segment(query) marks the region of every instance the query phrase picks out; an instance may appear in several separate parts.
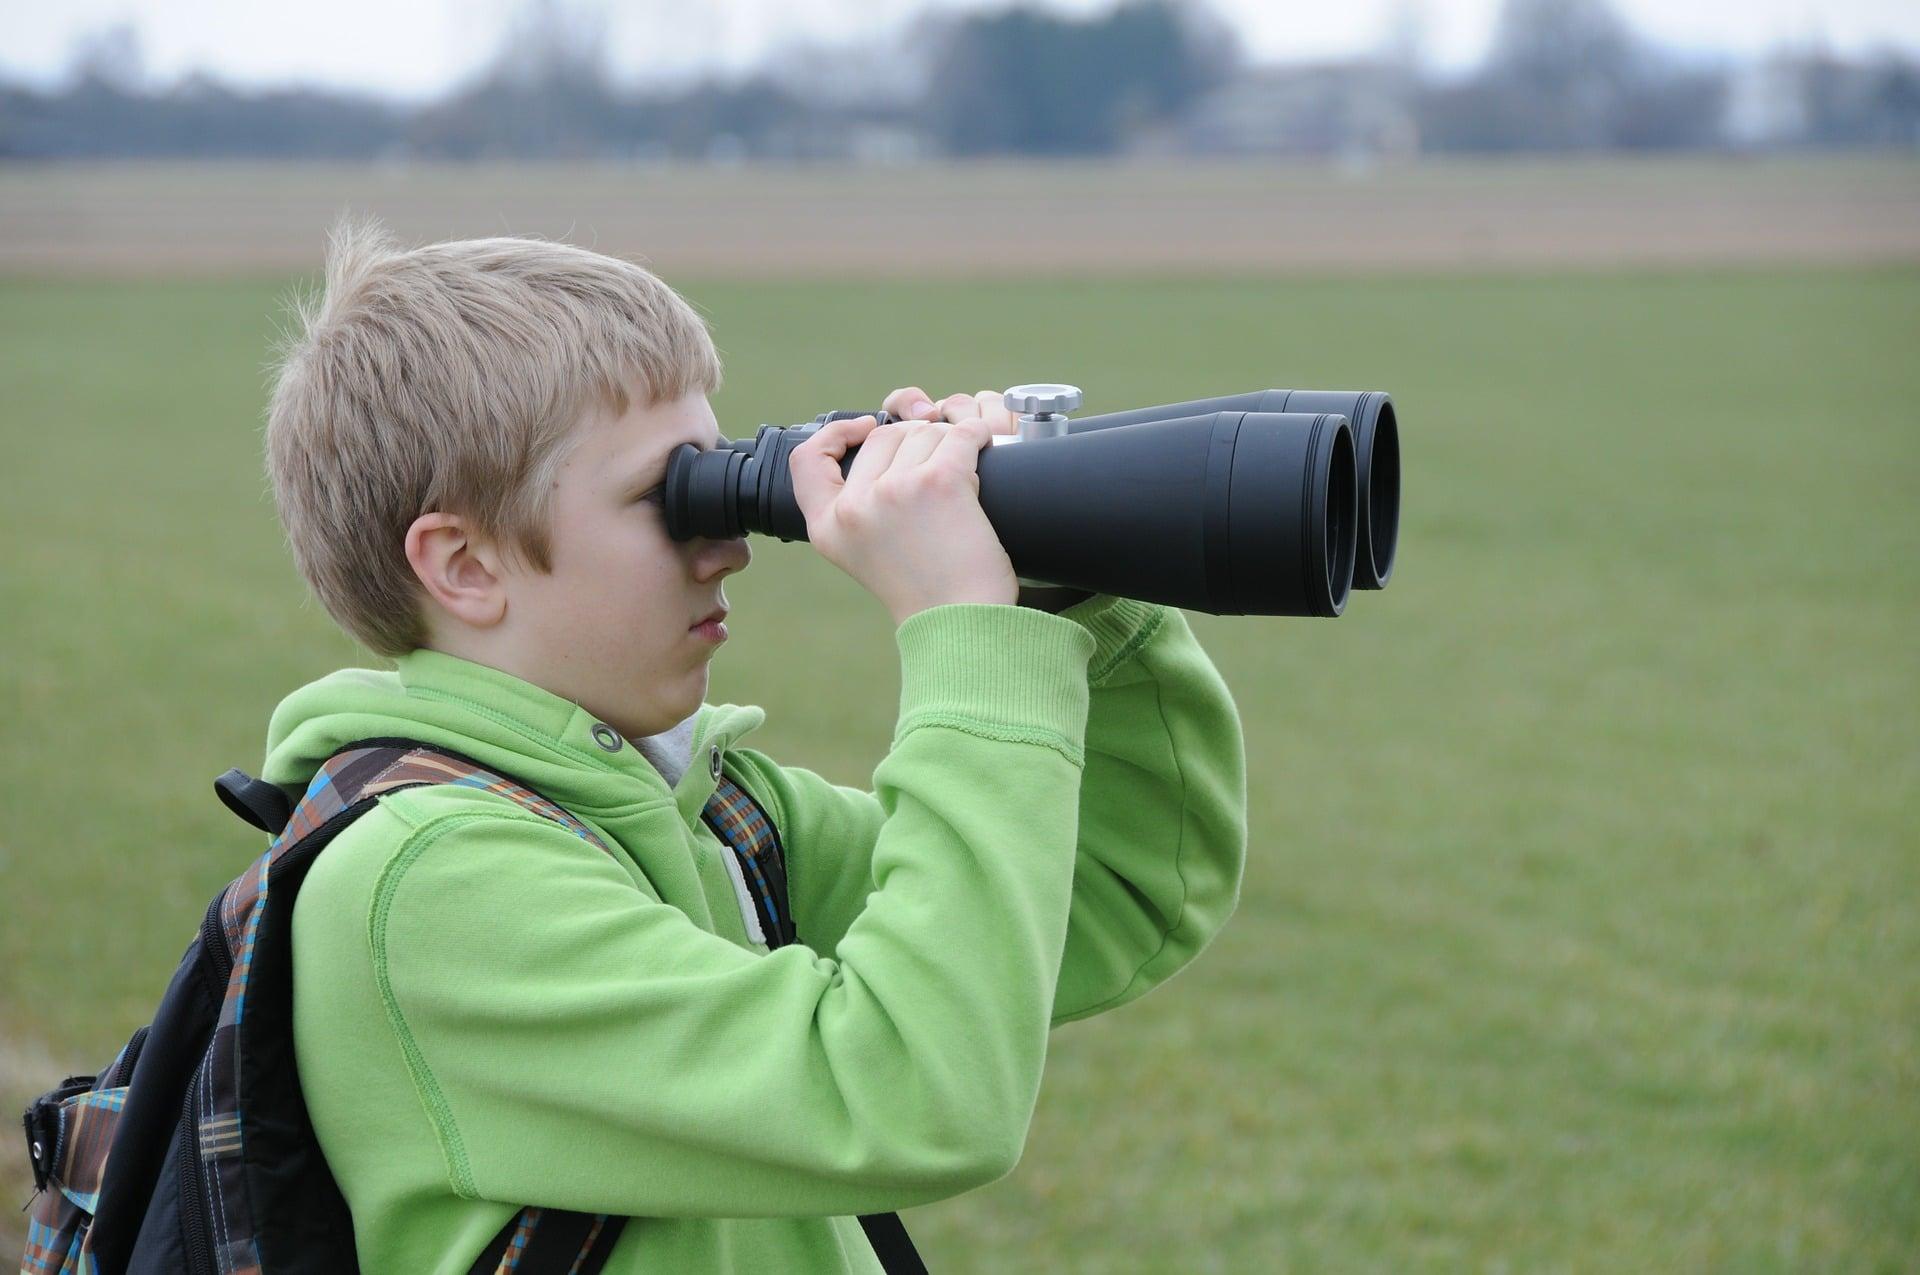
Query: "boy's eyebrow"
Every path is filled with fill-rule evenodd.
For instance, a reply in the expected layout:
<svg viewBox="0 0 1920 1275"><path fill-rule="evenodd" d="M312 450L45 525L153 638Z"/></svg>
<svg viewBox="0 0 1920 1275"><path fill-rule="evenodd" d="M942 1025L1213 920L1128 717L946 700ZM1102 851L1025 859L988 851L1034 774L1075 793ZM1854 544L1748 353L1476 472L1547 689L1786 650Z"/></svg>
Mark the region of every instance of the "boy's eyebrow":
<svg viewBox="0 0 1920 1275"><path fill-rule="evenodd" d="M643 484L651 485L664 482L666 466L672 455L683 443L675 442L663 453L654 455L630 473L623 482L624 486L637 487ZM702 452L714 450L723 441L717 432L711 440L702 440L694 444Z"/></svg>

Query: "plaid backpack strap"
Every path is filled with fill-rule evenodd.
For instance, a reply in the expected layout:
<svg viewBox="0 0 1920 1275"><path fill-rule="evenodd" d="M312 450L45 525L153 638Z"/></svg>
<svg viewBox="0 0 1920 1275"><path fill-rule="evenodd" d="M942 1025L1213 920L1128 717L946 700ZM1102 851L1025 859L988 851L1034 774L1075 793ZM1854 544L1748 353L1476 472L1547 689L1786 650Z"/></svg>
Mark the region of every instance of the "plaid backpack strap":
<svg viewBox="0 0 1920 1275"><path fill-rule="evenodd" d="M316 832L338 816L406 788L440 784L472 788L508 798L523 809L554 822L606 853L612 853L604 841L579 819L531 789L458 754L407 740L371 740L336 754L317 772L266 859ZM594 1275L605 1265L626 1223L625 1217L570 1212L529 1205L508 1222L470 1268L474 1275Z"/></svg>
<svg viewBox="0 0 1920 1275"><path fill-rule="evenodd" d="M370 741L338 753L317 772L276 843L305 836L334 815L366 798L376 798L407 787L441 784L480 789L510 799L523 808L560 825L601 850L611 852L596 833L564 809L530 789L453 752L406 741Z"/></svg>
<svg viewBox="0 0 1920 1275"><path fill-rule="evenodd" d="M347 1206L326 1168L298 1084L293 1055L291 925L296 896L316 856L390 787L382 778L412 751L399 743L345 749L320 767L302 798L280 813L261 801L258 782L231 771L215 785L231 809L236 793L247 797L238 813L269 826L285 814L266 851L220 893L203 922L200 943L210 957L222 996L211 1036L189 1083L177 1158L182 1231L192 1260L220 1271L254 1271L286 1260L288 1254L328 1252L336 1259L351 1253L351 1222Z"/></svg>
<svg viewBox="0 0 1920 1275"><path fill-rule="evenodd" d="M514 1216L469 1268L469 1275L598 1275L605 1265L624 1224L624 1217L561 1212L530 1206Z"/></svg>
<svg viewBox="0 0 1920 1275"><path fill-rule="evenodd" d="M731 851L757 911L768 948L777 948L797 940L790 911L783 849L772 821L746 790L722 772L716 778L716 789L703 808L701 817Z"/></svg>

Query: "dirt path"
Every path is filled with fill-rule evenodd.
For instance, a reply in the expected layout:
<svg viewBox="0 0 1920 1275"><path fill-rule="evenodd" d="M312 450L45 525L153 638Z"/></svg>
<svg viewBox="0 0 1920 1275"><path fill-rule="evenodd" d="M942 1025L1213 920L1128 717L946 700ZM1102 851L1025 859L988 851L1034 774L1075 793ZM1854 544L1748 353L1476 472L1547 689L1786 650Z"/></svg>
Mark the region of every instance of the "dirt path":
<svg viewBox="0 0 1920 1275"><path fill-rule="evenodd" d="M408 240L514 233L538 233L645 259L676 277L943 276L1017 273L1272 273L1696 265L1920 262L1920 156L1437 164L1355 171L1295 164L995 164L853 169L809 167L182 165L105 164L0 166L0 274L196 275L312 271L321 260L325 227L340 208L377 212Z"/></svg>

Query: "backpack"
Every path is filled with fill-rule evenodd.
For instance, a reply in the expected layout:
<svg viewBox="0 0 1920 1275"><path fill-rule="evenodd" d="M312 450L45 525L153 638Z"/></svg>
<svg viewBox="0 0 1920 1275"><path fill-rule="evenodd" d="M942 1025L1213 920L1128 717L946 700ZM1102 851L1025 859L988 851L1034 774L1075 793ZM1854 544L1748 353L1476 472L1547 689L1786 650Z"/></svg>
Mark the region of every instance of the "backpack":
<svg viewBox="0 0 1920 1275"><path fill-rule="evenodd" d="M274 838L264 854L213 899L149 1025L138 1029L101 1074L69 1077L29 1105L23 1117L35 1187L22 1274L278 1275L282 1272L347 1273L358 1269L350 1213L321 1153L300 1091L293 1046L291 922L297 893L315 858L333 838L387 793L427 784L455 784L500 794L607 852L605 841L571 814L522 784L449 750L392 738L349 745L321 766L301 798L235 769L214 782L227 808ZM510 1219L470 1268L471 1275L593 1275L603 1267L627 1219L527 1206ZM783 854L774 825L746 791L722 773L702 817L734 856L770 947L797 941L788 910ZM896 1213L859 1218L886 1271L926 1275Z"/></svg>

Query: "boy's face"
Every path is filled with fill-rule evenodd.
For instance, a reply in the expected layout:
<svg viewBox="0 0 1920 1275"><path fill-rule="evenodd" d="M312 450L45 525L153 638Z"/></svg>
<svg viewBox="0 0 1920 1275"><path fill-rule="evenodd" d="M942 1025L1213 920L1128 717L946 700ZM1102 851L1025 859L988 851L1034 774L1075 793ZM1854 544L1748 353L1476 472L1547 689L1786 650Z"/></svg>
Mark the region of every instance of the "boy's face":
<svg viewBox="0 0 1920 1275"><path fill-rule="evenodd" d="M514 673L587 709L631 739L666 730L696 711L707 694L709 662L725 638L723 629L701 623L726 606L722 580L749 563L751 554L744 539L672 541L667 533L660 493L669 454L682 443L711 449L720 435L706 396L698 393L650 406L636 402L621 416L604 413L590 419L556 477L552 495L551 572L518 566L503 573Z"/></svg>

